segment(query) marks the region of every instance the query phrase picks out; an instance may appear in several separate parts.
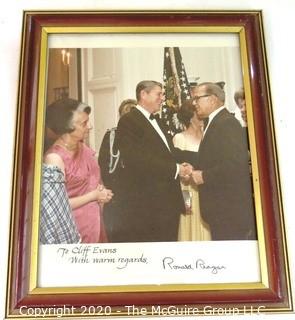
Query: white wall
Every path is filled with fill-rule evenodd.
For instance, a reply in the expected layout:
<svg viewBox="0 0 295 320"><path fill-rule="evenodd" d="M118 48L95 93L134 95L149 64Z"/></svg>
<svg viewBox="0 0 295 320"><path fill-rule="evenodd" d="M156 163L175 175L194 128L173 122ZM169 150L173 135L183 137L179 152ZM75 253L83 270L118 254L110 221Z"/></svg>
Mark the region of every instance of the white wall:
<svg viewBox="0 0 295 320"><path fill-rule="evenodd" d="M77 9L81 10L92 9L177 9L181 10L204 9L219 9L223 10L238 9L263 9L264 19L264 26L274 114L275 125L280 165L280 170L288 241L292 274L294 275L295 250L294 189L295 174L294 170L295 158L293 153L295 132L294 119L295 114L293 96L295 61L293 39L295 4L294 0L281 0L278 4L276 0L188 0L181 1L177 0L151 0L147 2L128 0L124 2L120 0L83 0L72 0L69 4L68 0L9 0L2 9L0 15L0 74L1 110L0 141L1 159L0 172L1 190L0 211L1 215L0 232L1 259L0 276L0 319L4 316L5 290L8 245L12 168L15 122L17 98L18 72L20 49L20 42L22 23L22 10L58 9ZM268 315L259 317L259 319L292 319L291 315ZM247 316L242 319L255 319L255 316Z"/></svg>
<svg viewBox="0 0 295 320"><path fill-rule="evenodd" d="M196 47L192 48L188 47L180 47L182 58L186 71L188 77L200 77L199 82L211 81L213 82L222 81L226 81L225 91L228 98L227 102L230 109L235 106L233 98L235 90L242 86L242 75L239 48L235 46L227 47ZM126 48L122 49L123 53L122 62L122 77L120 82L123 86L121 93L121 98L124 99L128 97L135 98L135 86L139 81L147 79L152 79L163 83L163 47L149 48Z"/></svg>
<svg viewBox="0 0 295 320"><path fill-rule="evenodd" d="M129 98L135 99L135 90L137 83L143 80L155 80L163 83L164 42L163 41L156 47L147 47L137 48L129 44L127 48L95 48L83 49L82 61L83 77L83 95L82 99L92 107L92 111L90 115L93 128L90 133L90 145L94 150L99 151L100 145L106 130L116 126L118 121L118 107L121 101ZM235 110L236 106L233 98L234 92L242 86L242 71L240 57L240 50L237 35L229 36L237 41L231 41L231 46L226 46L225 43L203 47L201 42L194 47L180 47L183 62L185 66L188 77L199 77L199 83L207 81L215 82L223 80L226 84L224 89L226 93L226 106L231 112Z"/></svg>
<svg viewBox="0 0 295 320"><path fill-rule="evenodd" d="M90 105L92 109L90 116L90 120L94 129L90 130L89 141L91 147L98 152L104 135L107 129L114 127L118 120L118 83L120 72L120 68L117 67L119 53L117 49L109 48L105 48L101 49L83 49L81 62L82 70L82 100Z"/></svg>

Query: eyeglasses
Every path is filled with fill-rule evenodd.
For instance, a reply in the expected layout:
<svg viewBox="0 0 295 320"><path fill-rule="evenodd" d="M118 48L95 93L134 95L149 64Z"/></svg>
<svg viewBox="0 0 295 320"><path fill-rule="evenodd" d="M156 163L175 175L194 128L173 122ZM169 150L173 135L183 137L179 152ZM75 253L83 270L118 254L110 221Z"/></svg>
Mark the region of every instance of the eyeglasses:
<svg viewBox="0 0 295 320"><path fill-rule="evenodd" d="M194 98L195 102L197 102L202 98L211 96L211 94L207 94L205 95L199 96L195 96Z"/></svg>

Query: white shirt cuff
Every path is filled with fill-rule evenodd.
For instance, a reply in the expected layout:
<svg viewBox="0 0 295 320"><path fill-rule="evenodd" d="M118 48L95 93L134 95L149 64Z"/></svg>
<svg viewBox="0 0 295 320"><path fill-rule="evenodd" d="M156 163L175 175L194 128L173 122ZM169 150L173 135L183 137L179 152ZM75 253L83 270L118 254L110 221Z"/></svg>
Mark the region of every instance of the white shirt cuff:
<svg viewBox="0 0 295 320"><path fill-rule="evenodd" d="M180 169L180 165L178 164L176 164L176 173L174 179L177 179Z"/></svg>

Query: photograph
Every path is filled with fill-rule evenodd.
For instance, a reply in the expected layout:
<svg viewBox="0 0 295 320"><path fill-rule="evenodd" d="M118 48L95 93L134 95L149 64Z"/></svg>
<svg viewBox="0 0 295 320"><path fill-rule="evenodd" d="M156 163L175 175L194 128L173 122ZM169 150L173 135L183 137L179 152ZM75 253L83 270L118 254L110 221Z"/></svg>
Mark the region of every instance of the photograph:
<svg viewBox="0 0 295 320"><path fill-rule="evenodd" d="M177 260L185 261L186 257L181 253L186 247L197 252L207 247L206 258L211 260L221 248L215 241L248 241L241 245L248 248L247 255L231 268L220 264L220 268L235 276L230 281L223 270L224 281L215 276L211 281L236 282L246 281L239 271L239 278L233 270L242 270L246 260L252 259L254 264L247 269L253 271L251 282L260 281L254 196L251 173L251 159L248 138L245 94L243 86L240 40L237 34L198 33L190 37L174 36L167 39L167 45L183 44L181 47L158 47L160 42L157 36L147 37L146 41L130 35L124 47L107 47L111 44L103 37L93 36L91 40L83 39L83 35L63 40L63 44L74 45L82 41L87 48L56 48L60 41L56 35L49 39L46 92L46 101L43 167L40 226L39 236L41 244L88 244L87 255L74 253L76 246L68 248L70 254L60 256L60 246L52 248L41 246L40 284L48 286L49 273L42 269L55 260L59 270L65 268L62 285L68 284L67 279L71 279L66 262L86 268L98 260L93 252L99 243L101 249L107 243L125 243L117 247L106 247L107 254L99 257L101 262L96 268L104 267L105 261L112 266L116 265L124 249L133 253L134 248L130 243L137 242L135 253L142 247L142 255L157 242L166 242L165 247L177 252ZM152 269L155 274L145 280L149 284L155 284L166 276L150 267L155 257L147 256L141 269ZM174 258L159 257L158 264L162 270L180 268ZM205 263L203 258L187 264L189 270L201 268ZM233 244L223 243L223 247L232 256L239 254L239 246L229 249ZM81 276L77 284L95 285L93 277L84 283ZM122 43L122 34L112 37L112 44ZM173 244L179 241L195 241L193 244ZM124 281L129 267L120 272ZM114 273L113 267L108 274L113 279ZM95 43L104 47L90 48ZM211 241L205 245L196 241ZM143 285L141 273L138 280Z"/></svg>
<svg viewBox="0 0 295 320"><path fill-rule="evenodd" d="M45 127L44 164L58 167L65 176L65 185L74 219L81 237L81 243L222 240L256 240L256 226L247 125L246 102L243 84L238 36L220 36L214 34L207 37L218 46L205 47L204 37L192 39L191 43L196 43L196 47L169 47L65 49L61 48L49 49ZM214 145L209 139L203 153L197 153L204 134L211 110L203 110L207 105L215 104L213 111L224 107L231 123L223 125L229 132L216 128L213 134ZM62 243L63 239L58 233L58 227L52 223L54 235L49 235L51 239L42 239L41 243ZM205 169L204 176L213 177L213 181L201 186L196 173ZM159 119L150 121L139 114L137 105L142 107L149 115L158 115ZM74 122L85 126L75 132ZM165 136L154 135L155 129L152 123ZM40 238L47 232L44 221ZM64 242L75 243L79 237L75 237ZM51 207L44 195L44 207ZM221 101L211 102L210 97L218 97ZM186 167L188 171L187 177L182 172ZM76 120L79 112L84 117ZM138 125L133 127L132 117ZM185 207L184 195L189 206ZM231 146L227 139L232 136ZM51 219L45 214L47 223ZM198 91L207 93L201 96ZM125 116L130 110L132 115ZM64 209L58 202L57 206ZM147 93L147 97L140 97Z"/></svg>

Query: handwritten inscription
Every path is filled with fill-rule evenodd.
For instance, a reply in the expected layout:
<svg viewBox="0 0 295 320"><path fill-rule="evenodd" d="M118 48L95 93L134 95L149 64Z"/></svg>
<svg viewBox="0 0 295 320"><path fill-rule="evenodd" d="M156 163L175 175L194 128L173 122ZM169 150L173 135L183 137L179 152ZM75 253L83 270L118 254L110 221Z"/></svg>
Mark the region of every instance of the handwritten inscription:
<svg viewBox="0 0 295 320"><path fill-rule="evenodd" d="M109 265L119 270L132 268L133 265L135 268L150 264L154 265L155 262L152 261L151 257L148 258L143 252L131 253L124 254L116 247L105 248L103 247L85 244L80 244L72 247L66 246L60 246L56 249L57 257L63 261L70 264L94 264ZM201 273L205 272L213 275L217 275L227 268L225 265L213 263L212 262L199 257L190 259L189 261L180 261L179 257L177 258L170 256L166 256L163 258L159 258L162 265L162 270L169 271L181 271L186 272L197 271ZM156 266L159 266L158 262Z"/></svg>
<svg viewBox="0 0 295 320"><path fill-rule="evenodd" d="M116 267L119 269L123 269L126 268L129 264L140 263L146 264L147 263L147 259L143 254L139 257L122 257L118 258L118 262L120 264Z"/></svg>
<svg viewBox="0 0 295 320"><path fill-rule="evenodd" d="M63 259L68 262L72 264L110 264L114 265L118 269L124 269L132 265L137 264L147 264L148 260L143 253L141 255L127 256L121 256L118 252L117 248L101 248L96 246L90 245L79 245L70 249L66 247L58 247L57 252L58 257Z"/></svg>
<svg viewBox="0 0 295 320"><path fill-rule="evenodd" d="M190 263L176 263L174 258L170 257L164 257L162 261L162 265L164 270L178 270L182 271L189 270L197 270L202 271L204 270L209 272L213 274L217 274L222 270L223 270L227 268L223 265L216 265L207 263L202 259L197 259L194 261Z"/></svg>

